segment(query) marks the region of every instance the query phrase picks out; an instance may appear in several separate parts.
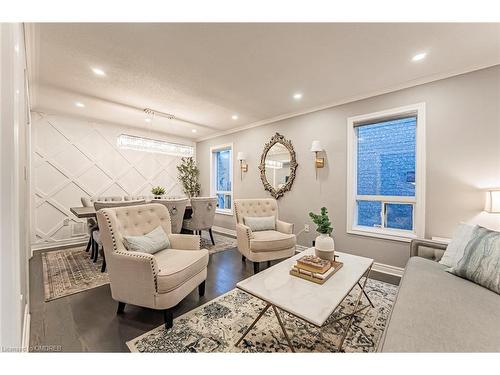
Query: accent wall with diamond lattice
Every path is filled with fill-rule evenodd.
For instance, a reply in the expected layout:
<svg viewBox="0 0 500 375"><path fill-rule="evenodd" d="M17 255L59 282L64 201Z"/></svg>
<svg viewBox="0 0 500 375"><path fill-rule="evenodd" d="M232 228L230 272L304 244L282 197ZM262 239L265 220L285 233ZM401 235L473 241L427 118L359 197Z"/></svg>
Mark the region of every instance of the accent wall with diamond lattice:
<svg viewBox="0 0 500 375"><path fill-rule="evenodd" d="M178 181L176 167L181 157L117 148L117 137L123 133L193 146L193 142L159 133L136 129L114 124L104 124L78 118L32 112L32 224L32 244L34 248L84 241L87 237L85 230L85 220L78 219L70 211L70 207L81 206L81 196L110 195L150 195L152 187L158 185L165 187L167 196L183 196L182 188Z"/></svg>

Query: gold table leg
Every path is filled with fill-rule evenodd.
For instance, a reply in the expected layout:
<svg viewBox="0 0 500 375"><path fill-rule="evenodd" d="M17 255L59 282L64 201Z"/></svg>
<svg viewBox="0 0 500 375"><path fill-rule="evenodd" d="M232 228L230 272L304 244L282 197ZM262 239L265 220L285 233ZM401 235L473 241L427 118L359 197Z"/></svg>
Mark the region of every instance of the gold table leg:
<svg viewBox="0 0 500 375"><path fill-rule="evenodd" d="M272 305L274 311L281 328L284 334L288 344L292 352L295 352L294 348L291 341L283 324L280 316L278 311L274 305Z"/></svg>
<svg viewBox="0 0 500 375"><path fill-rule="evenodd" d="M354 311L358 310L359 303L364 292L364 290L366 286L372 266L370 266L370 267L367 271L365 279L362 287L357 299L356 303L354 307ZM354 317L354 313L350 315L350 318L345 328L345 331L342 337L338 347L338 352L340 352L344 343L346 337L348 333Z"/></svg>
<svg viewBox="0 0 500 375"><path fill-rule="evenodd" d="M264 307L258 316L247 329L245 332L236 343L235 346L238 346L240 343L244 338L250 331L261 318L269 308L271 305L272 304L267 304L265 308Z"/></svg>

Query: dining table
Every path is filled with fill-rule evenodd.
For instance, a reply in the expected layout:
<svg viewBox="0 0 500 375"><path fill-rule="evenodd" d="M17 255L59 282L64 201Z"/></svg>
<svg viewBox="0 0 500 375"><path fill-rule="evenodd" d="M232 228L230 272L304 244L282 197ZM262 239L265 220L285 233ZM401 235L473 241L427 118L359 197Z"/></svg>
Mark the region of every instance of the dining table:
<svg viewBox="0 0 500 375"><path fill-rule="evenodd" d="M80 206L76 207L71 207L70 210L77 218L96 218L97 216L95 208L92 206L85 207L83 206ZM192 208L190 203L187 204L184 216L184 218L188 218L191 217L192 213ZM151 203L155 203L153 202L148 202Z"/></svg>

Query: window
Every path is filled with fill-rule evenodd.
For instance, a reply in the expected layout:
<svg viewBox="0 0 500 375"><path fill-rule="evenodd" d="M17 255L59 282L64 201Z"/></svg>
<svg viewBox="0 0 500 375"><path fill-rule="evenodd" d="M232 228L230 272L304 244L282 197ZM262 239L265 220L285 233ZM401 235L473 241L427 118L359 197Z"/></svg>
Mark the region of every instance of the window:
<svg viewBox="0 0 500 375"><path fill-rule="evenodd" d="M216 212L218 213L232 215L232 195L233 197L232 180L233 176L232 169L232 144L224 145L211 148L211 195L217 197L217 207Z"/></svg>
<svg viewBox="0 0 500 375"><path fill-rule="evenodd" d="M425 126L424 103L367 115L353 117L348 119L348 185L347 232L352 233L385 238L407 240L424 234L424 215L425 159L424 154Z"/></svg>

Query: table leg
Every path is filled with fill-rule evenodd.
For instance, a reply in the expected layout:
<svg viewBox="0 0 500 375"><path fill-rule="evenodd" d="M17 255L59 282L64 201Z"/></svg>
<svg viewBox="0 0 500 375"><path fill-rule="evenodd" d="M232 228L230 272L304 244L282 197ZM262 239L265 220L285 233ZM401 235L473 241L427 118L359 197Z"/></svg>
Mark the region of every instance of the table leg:
<svg viewBox="0 0 500 375"><path fill-rule="evenodd" d="M371 269L371 265L370 267L367 271L367 272L363 285L359 294L357 298L356 303L354 307L354 311L358 310L359 303L360 301L367 283ZM349 320L345 329L345 331L341 339L340 343L338 347L338 352L340 352L342 348L343 344L348 333L354 317L354 314L352 314Z"/></svg>
<svg viewBox="0 0 500 375"><path fill-rule="evenodd" d="M364 288L361 287L361 285L359 281L358 283L357 283L360 288L362 288L363 291L363 293L370 304L373 309L374 307L374 305L366 292Z"/></svg>
<svg viewBox="0 0 500 375"><path fill-rule="evenodd" d="M262 310L258 316L251 324L247 329L243 335L241 337L235 344L237 347L244 338L250 331L261 318L271 305L272 304L267 304Z"/></svg>
<svg viewBox="0 0 500 375"><path fill-rule="evenodd" d="M278 311L274 305L272 305L274 311L280 326L284 334L288 344L292 352L295 352L294 348L291 341L283 324L280 316Z"/></svg>

